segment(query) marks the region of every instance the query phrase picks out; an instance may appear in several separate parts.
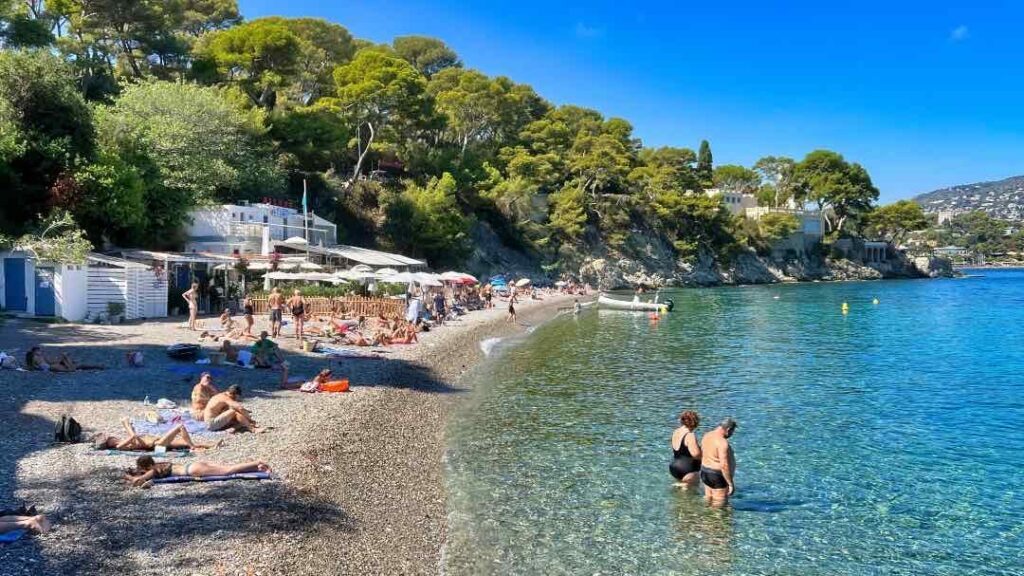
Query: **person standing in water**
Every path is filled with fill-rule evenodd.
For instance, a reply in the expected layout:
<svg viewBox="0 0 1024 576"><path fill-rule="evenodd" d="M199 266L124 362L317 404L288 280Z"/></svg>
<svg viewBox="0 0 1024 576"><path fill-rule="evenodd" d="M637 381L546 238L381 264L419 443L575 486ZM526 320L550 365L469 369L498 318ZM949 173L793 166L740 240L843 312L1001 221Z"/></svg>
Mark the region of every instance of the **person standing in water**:
<svg viewBox="0 0 1024 576"><path fill-rule="evenodd" d="M189 311L189 329L193 331L197 329L198 295L199 284L194 281L191 285L190 289L183 293L182 296L187 302Z"/></svg>
<svg viewBox="0 0 1024 576"><path fill-rule="evenodd" d="M578 315L580 314L582 309L578 299L574 299L573 313L574 315Z"/></svg>
<svg viewBox="0 0 1024 576"><path fill-rule="evenodd" d="M736 467L734 453L728 440L733 434L737 426L736 421L731 418L725 418L718 427L703 436L701 443L702 462L700 472L700 478L705 487L705 498L715 504L724 504L735 492L734 474Z"/></svg>
<svg viewBox="0 0 1024 576"><path fill-rule="evenodd" d="M271 329L271 334L274 338L279 337L282 323L282 303L283 297L278 287L274 286L268 298L269 318Z"/></svg>
<svg viewBox="0 0 1024 576"><path fill-rule="evenodd" d="M673 458L669 466L670 474L681 484L686 488L695 485L698 481L701 468L702 453L696 437L696 430L699 425L700 418L698 412L688 410L681 413L679 417L680 426L673 432L670 444L673 452Z"/></svg>

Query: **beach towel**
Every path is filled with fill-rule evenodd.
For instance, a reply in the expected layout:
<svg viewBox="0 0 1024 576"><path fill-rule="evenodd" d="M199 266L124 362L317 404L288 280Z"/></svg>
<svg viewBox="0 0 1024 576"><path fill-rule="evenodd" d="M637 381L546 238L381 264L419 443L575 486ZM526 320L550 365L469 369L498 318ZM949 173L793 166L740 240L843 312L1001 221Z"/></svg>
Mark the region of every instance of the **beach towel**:
<svg viewBox="0 0 1024 576"><path fill-rule="evenodd" d="M155 484L171 484L195 482L217 482L235 480L267 480L272 479L272 475L267 472L250 472L229 475L207 476L203 477L183 476L172 476L151 480Z"/></svg>
<svg viewBox="0 0 1024 576"><path fill-rule="evenodd" d="M212 376L219 377L228 374L226 370L222 368L207 367L200 365L177 365L167 367L167 370L178 375L190 376L202 374L204 372L209 372Z"/></svg>
<svg viewBox="0 0 1024 576"><path fill-rule="evenodd" d="M176 410L160 410L156 413L160 416L161 421L157 423L151 422L144 418L132 418L131 422L138 435L161 436L181 422L190 435L195 436L220 437L225 433L210 431L206 423L194 419L189 411L185 409Z"/></svg>
<svg viewBox="0 0 1024 576"><path fill-rule="evenodd" d="M373 359L380 359L380 356L358 350L346 348L336 347L321 344L317 350L319 354L334 358L350 358Z"/></svg>
<svg viewBox="0 0 1024 576"><path fill-rule="evenodd" d="M110 449L94 451L97 454L109 456L127 456L136 457L147 454L156 455L152 452L136 451ZM161 457L170 458L174 458L191 455L191 451L187 449L180 450L169 450L158 455Z"/></svg>
<svg viewBox="0 0 1024 576"><path fill-rule="evenodd" d="M24 529L18 529L6 533L0 534L0 543L11 543L17 541L28 532Z"/></svg>

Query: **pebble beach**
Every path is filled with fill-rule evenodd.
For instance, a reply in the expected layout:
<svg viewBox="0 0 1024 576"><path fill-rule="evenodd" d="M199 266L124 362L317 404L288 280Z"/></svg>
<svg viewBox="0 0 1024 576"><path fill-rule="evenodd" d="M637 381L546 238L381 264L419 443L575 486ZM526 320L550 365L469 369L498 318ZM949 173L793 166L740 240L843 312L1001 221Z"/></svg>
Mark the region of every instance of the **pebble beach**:
<svg viewBox="0 0 1024 576"><path fill-rule="evenodd" d="M53 424L64 413L81 422L87 439L94 431L121 434L119 419L145 413L144 399L167 398L185 407L192 387L204 367L170 359L163 352L170 343L198 341L198 336L173 319L111 326L43 323L18 319L0 320L0 349L19 357L33 344L42 344L50 353L67 352L78 361L105 365L108 369L62 374L0 370L0 421L4 422L0 453L0 506L34 505L52 521L54 530L0 546L0 574L186 574L190 575L351 574L437 574L445 538L445 500L443 470L446 425L453 408L469 392L460 386L460 376L482 359L481 340L517 336L572 305L572 297L551 295L540 301L521 301L517 324L506 322L506 305L472 313L422 336L419 344L359 350L365 357L333 359L301 351L291 336L279 340L295 376L310 377L326 365L353 384L350 392L308 394L279 388L279 372L222 366L213 379L219 389L237 383L262 432L228 435L219 447L175 460L184 463L197 458L222 463L262 460L274 467L275 480L158 485L149 490L130 489L120 476L135 458L93 450L91 444L54 445ZM124 355L133 349L144 352L144 368L128 368Z"/></svg>

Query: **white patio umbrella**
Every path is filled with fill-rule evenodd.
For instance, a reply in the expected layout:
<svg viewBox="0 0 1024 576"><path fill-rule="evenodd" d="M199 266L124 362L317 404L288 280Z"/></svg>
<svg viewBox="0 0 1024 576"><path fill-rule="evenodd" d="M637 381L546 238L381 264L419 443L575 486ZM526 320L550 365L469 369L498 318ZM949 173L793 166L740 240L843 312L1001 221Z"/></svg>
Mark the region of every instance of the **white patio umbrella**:
<svg viewBox="0 0 1024 576"><path fill-rule="evenodd" d="M318 271L323 270L323 266L312 262L301 262L298 266L300 270L313 271Z"/></svg>
<svg viewBox="0 0 1024 576"><path fill-rule="evenodd" d="M306 272L298 274L302 279L312 281L332 281L336 279L334 275L326 273L320 272Z"/></svg>
<svg viewBox="0 0 1024 576"><path fill-rule="evenodd" d="M391 276L395 275L399 273L398 271L392 268L381 268L375 272L382 278L387 276Z"/></svg>
<svg viewBox="0 0 1024 576"><path fill-rule="evenodd" d="M363 264L358 264L349 269L352 271L361 272L368 272L372 273L373 269L369 265Z"/></svg>
<svg viewBox="0 0 1024 576"><path fill-rule="evenodd" d="M532 281L528 278L522 278L515 283L515 286L519 287L523 287L529 285Z"/></svg>
<svg viewBox="0 0 1024 576"><path fill-rule="evenodd" d="M294 236L286 239L283 243L290 244L294 244L305 245L308 243L303 237Z"/></svg>
<svg viewBox="0 0 1024 576"><path fill-rule="evenodd" d="M294 280L301 279L301 274L292 273L280 271L273 272L269 272L263 276L264 278L272 280Z"/></svg>
<svg viewBox="0 0 1024 576"><path fill-rule="evenodd" d="M416 282L423 286L432 286L436 287L443 286L439 276L434 274L420 272L414 274Z"/></svg>
<svg viewBox="0 0 1024 576"><path fill-rule="evenodd" d="M417 281L417 277L414 273L406 272L401 272L396 274L387 276L386 278L382 278L382 282L395 283L406 283L413 282Z"/></svg>

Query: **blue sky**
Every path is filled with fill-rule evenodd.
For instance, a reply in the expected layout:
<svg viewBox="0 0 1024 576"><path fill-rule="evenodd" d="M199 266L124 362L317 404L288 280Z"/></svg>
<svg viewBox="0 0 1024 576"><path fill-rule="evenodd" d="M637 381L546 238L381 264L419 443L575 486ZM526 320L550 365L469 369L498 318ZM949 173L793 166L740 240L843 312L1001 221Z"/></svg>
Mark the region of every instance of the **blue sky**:
<svg viewBox="0 0 1024 576"><path fill-rule="evenodd" d="M1019 41L1024 2L978 0L974 2L899 0L831 3L807 0L706 2L442 2L431 0L391 1L239 0L245 18L270 15L323 17L346 26L355 36L385 43L397 35L418 34L439 37L455 49L467 66L532 85L541 95L556 104L577 104L629 120L646 145L697 146L702 138L710 140L716 163L750 164L763 155L800 156L816 148L831 148L868 167L885 203L939 187L1024 174L1024 43Z"/></svg>

